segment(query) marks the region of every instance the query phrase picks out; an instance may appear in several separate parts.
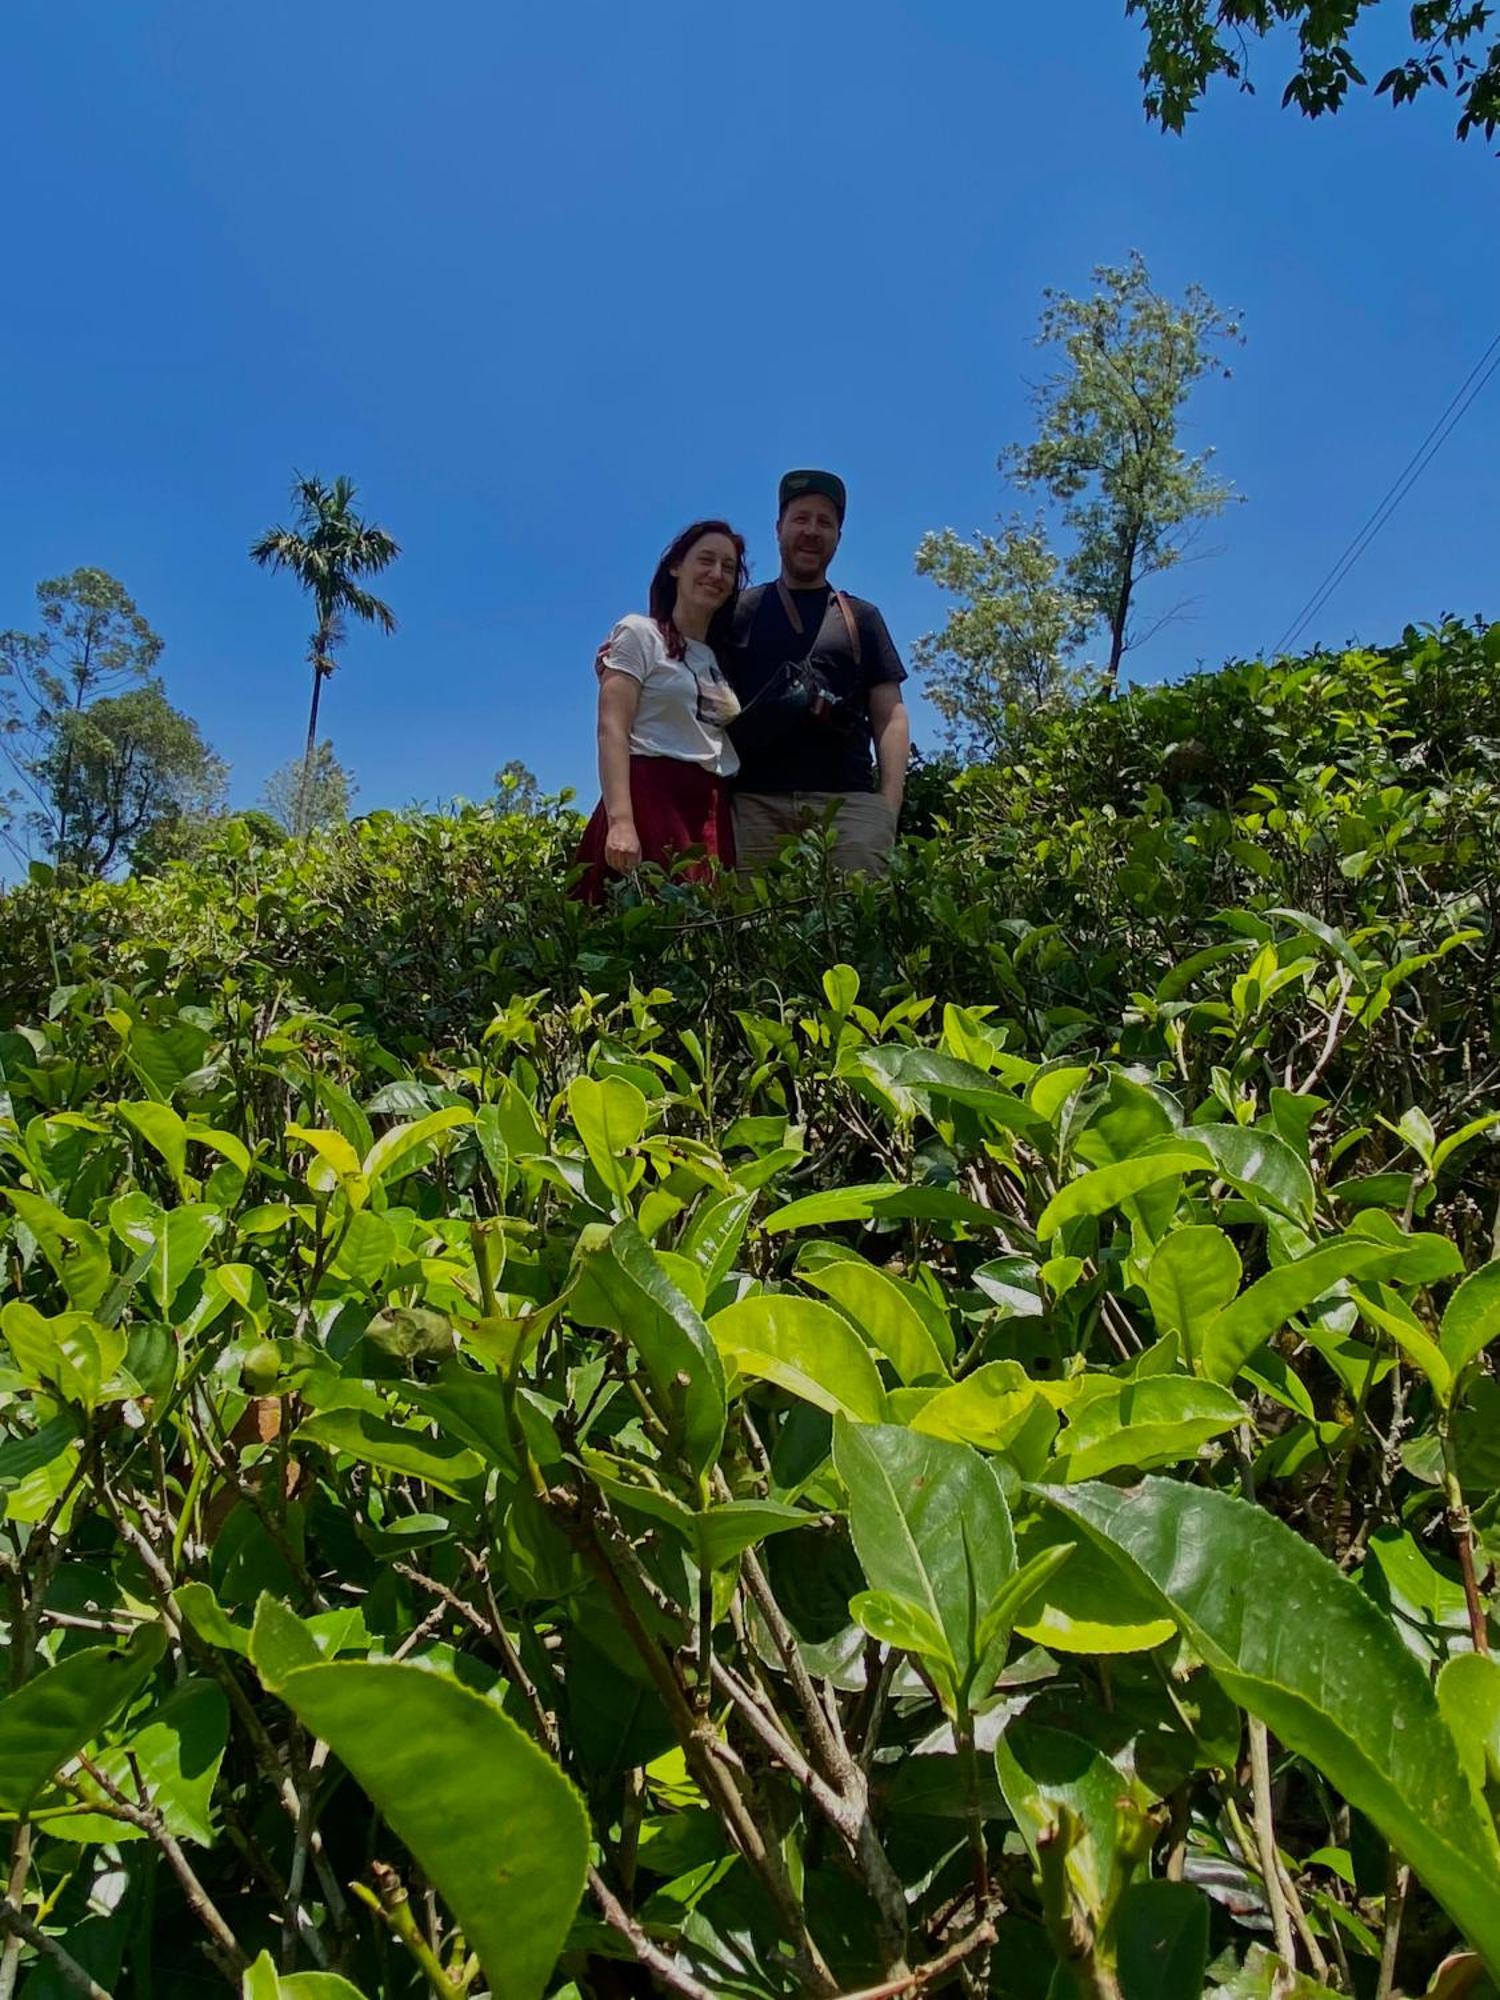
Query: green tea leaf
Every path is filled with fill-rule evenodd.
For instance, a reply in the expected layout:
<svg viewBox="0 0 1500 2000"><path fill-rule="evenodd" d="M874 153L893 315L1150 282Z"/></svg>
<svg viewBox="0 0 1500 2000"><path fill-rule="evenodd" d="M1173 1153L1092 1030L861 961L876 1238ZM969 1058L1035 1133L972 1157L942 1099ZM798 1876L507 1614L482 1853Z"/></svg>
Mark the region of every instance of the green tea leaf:
<svg viewBox="0 0 1500 2000"><path fill-rule="evenodd" d="M316 1413L303 1422L294 1434L294 1442L314 1442L376 1467L422 1479L446 1492L458 1494L466 1483L484 1475L484 1462L476 1453L443 1438L435 1438L375 1416L364 1410L336 1408Z"/></svg>
<svg viewBox="0 0 1500 2000"><path fill-rule="evenodd" d="M1040 1489L1056 1508L1117 1556L1171 1614L1230 1697L1262 1719L1288 1749L1309 1758L1356 1809L1365 1813L1411 1865L1492 1966L1500 1966L1500 1842L1476 1809L1469 1781L1425 1673L1373 1602L1313 1547L1272 1516L1240 1500L1159 1477L1125 1490L1102 1485Z"/></svg>
<svg viewBox="0 0 1500 2000"><path fill-rule="evenodd" d="M500 1709L441 1671L403 1662L349 1662L308 1666L288 1674L279 1695L313 1734L330 1745L453 1912L493 1989L511 2000L540 2000L562 1949L584 1886L590 1832L582 1801L568 1780Z"/></svg>
<svg viewBox="0 0 1500 2000"><path fill-rule="evenodd" d="M837 1417L834 1427L834 1465L848 1492L851 1535L868 1584L873 1591L914 1606L940 1630L954 1665L954 1692L960 1699L981 1698L988 1665L998 1674L999 1659L984 1657L989 1641L981 1635L982 1619L1016 1569L1014 1538L1004 1492L990 1462L968 1448L886 1425L859 1426Z"/></svg>
<svg viewBox="0 0 1500 2000"><path fill-rule="evenodd" d="M1339 1282L1356 1277L1384 1276L1399 1268L1401 1252L1364 1239L1347 1237L1267 1272L1213 1319L1204 1335L1200 1356L1203 1371L1212 1382L1230 1383L1258 1348L1289 1321L1329 1293Z"/></svg>
<svg viewBox="0 0 1500 2000"><path fill-rule="evenodd" d="M644 1094L631 1082L613 1074L600 1080L590 1076L579 1076L569 1085L567 1095L569 1114L595 1170L606 1187L622 1200L638 1177L639 1167L630 1157L645 1132L649 1108Z"/></svg>
<svg viewBox="0 0 1500 2000"><path fill-rule="evenodd" d="M147 1682L167 1647L164 1627L152 1624L139 1629L124 1646L87 1647L37 1674L0 1701L0 1808L23 1814L49 1778L95 1738Z"/></svg>
<svg viewBox="0 0 1500 2000"><path fill-rule="evenodd" d="M899 1282L862 1260L838 1258L828 1261L810 1260L805 1252L797 1267L799 1276L836 1302L868 1341L888 1357L902 1383L911 1384L925 1379L947 1381L947 1367L922 1317L908 1301Z"/></svg>
<svg viewBox="0 0 1500 2000"><path fill-rule="evenodd" d="M632 1220L617 1223L601 1244L579 1258L568 1310L578 1323L619 1332L638 1350L654 1388L657 1405L696 1471L703 1471L716 1458L723 1439L726 1416L725 1381L717 1346L698 1312L670 1280Z"/></svg>
<svg viewBox="0 0 1500 2000"><path fill-rule="evenodd" d="M1201 1446L1243 1422L1245 1413L1237 1397L1228 1388L1179 1376L1147 1376L1095 1395L1068 1412L1070 1422L1058 1442L1059 1474L1070 1482L1093 1479L1123 1467L1148 1469L1195 1457Z"/></svg>
<svg viewBox="0 0 1500 2000"><path fill-rule="evenodd" d="M826 1227L845 1222L912 1219L966 1224L972 1227L999 1228L1004 1218L952 1190L939 1187L909 1187L890 1181L842 1188L807 1196L773 1212L760 1226L770 1235L808 1227Z"/></svg>
<svg viewBox="0 0 1500 2000"><path fill-rule="evenodd" d="M1496 1259L1470 1275L1456 1288L1443 1314L1440 1329L1440 1345L1455 1377L1459 1376L1500 1332L1500 1259Z"/></svg>
<svg viewBox="0 0 1500 2000"><path fill-rule="evenodd" d="M1174 1145L1172 1149L1144 1155L1088 1171L1063 1187L1044 1209L1037 1223L1037 1236L1043 1240L1054 1238L1071 1222L1086 1217L1096 1217L1147 1190L1183 1175L1205 1171L1203 1156Z"/></svg>
<svg viewBox="0 0 1500 2000"><path fill-rule="evenodd" d="M830 1306L789 1293L766 1293L740 1300L715 1314L708 1329L722 1356L742 1374L772 1381L829 1413L846 1415L862 1423L881 1423L886 1411L885 1393L876 1364L849 1322Z"/></svg>

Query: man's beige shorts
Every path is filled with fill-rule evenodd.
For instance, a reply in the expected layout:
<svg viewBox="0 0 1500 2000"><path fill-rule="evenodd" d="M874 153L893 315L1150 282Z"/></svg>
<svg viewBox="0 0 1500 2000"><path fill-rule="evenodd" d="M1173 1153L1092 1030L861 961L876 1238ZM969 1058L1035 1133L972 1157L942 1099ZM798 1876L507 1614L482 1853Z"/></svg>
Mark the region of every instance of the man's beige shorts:
<svg viewBox="0 0 1500 2000"><path fill-rule="evenodd" d="M841 794L829 792L764 793L739 791L734 794L733 808L738 868L744 872L760 872L773 861L784 842L797 836L835 809L833 862L838 869L880 875L887 873L899 815L879 794Z"/></svg>

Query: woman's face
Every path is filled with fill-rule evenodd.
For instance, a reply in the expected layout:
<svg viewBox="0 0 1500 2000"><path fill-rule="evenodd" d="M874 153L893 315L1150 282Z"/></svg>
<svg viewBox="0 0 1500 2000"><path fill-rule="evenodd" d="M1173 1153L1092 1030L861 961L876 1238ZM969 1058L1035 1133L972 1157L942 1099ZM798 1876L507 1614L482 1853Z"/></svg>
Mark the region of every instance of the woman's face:
<svg viewBox="0 0 1500 2000"><path fill-rule="evenodd" d="M678 609L691 609L710 617L735 593L739 573L739 552L729 536L716 532L704 535L690 547L680 564L671 572L677 583Z"/></svg>

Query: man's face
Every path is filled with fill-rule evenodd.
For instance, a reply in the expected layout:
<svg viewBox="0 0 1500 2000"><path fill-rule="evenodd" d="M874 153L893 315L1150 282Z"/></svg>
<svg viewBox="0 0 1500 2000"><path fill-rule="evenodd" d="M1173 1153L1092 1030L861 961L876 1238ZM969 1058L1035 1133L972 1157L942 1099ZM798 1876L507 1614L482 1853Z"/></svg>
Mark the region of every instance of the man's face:
<svg viewBox="0 0 1500 2000"><path fill-rule="evenodd" d="M821 580L839 545L840 526L837 512L831 500L820 494L808 494L789 502L778 523L777 536L784 574L793 585L816 586Z"/></svg>

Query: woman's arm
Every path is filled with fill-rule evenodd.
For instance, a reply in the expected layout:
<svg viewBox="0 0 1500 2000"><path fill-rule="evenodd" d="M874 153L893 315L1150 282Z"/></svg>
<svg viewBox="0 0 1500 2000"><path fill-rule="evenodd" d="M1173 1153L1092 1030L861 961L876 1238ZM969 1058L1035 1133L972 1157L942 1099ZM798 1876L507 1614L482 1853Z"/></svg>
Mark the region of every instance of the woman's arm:
<svg viewBox="0 0 1500 2000"><path fill-rule="evenodd" d="M607 824L605 858L607 865L621 874L633 871L641 861L641 848L634 821L630 779L630 736L639 703L641 684L632 675L607 667L601 673L597 731L599 771Z"/></svg>

